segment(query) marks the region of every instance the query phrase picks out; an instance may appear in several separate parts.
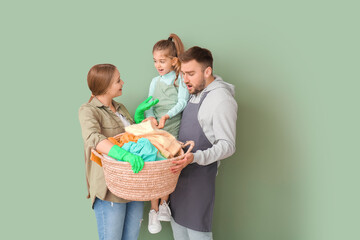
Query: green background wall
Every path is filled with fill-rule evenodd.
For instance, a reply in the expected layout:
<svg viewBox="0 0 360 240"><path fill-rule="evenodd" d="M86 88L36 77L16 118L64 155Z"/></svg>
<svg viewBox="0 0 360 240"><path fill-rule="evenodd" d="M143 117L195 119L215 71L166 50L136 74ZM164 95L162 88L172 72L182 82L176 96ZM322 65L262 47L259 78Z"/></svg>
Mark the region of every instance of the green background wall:
<svg viewBox="0 0 360 240"><path fill-rule="evenodd" d="M182 38L186 48L197 45L211 49L215 58L214 72L236 86L236 99L239 106L237 128L237 151L232 157L222 162L218 177L213 229L215 239L268 240L317 240L360 239L359 149L359 53L359 5L354 1L287 1L283 0L265 1L156 1L14 1L0 4L0 21L1 135L2 164L0 170L1 212L0 239L97 239L96 222L89 201L85 199L86 191L82 142L77 114L79 106L88 100L90 94L86 82L86 75L91 66L98 63L112 63L117 66L125 83L123 96L117 99L125 104L132 114L137 105L146 95L150 81L156 74L152 61L151 49L155 42L168 37L172 31ZM139 239L172 239L170 226L165 223L162 233L151 236L147 231L147 211Z"/></svg>

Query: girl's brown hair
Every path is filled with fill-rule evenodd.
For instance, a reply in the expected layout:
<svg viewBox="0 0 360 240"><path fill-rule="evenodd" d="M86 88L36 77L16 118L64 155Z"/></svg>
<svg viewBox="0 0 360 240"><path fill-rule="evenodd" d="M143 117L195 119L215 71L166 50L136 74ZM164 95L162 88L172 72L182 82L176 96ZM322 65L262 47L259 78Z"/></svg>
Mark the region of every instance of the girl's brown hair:
<svg viewBox="0 0 360 240"><path fill-rule="evenodd" d="M89 98L89 103L93 98L95 96L104 94L110 85L116 68L114 65L110 64L97 64L92 67L89 71L87 77L88 86L92 94L90 100Z"/></svg>
<svg viewBox="0 0 360 240"><path fill-rule="evenodd" d="M178 58L184 51L184 46L181 40L176 34L173 33L172 32L167 40L161 40L156 43L153 48L153 52L159 50L168 50L168 57L172 58L176 57L177 59L176 64L175 62L174 68L176 75L175 81L179 78L178 77L180 72L181 64ZM176 83L174 81L174 86L175 84Z"/></svg>

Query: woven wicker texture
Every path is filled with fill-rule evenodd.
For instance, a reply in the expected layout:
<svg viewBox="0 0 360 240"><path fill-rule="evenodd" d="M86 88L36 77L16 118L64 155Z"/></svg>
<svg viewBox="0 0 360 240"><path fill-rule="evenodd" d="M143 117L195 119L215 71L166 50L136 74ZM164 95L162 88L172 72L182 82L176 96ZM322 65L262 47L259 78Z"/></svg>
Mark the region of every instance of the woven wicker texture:
<svg viewBox="0 0 360 240"><path fill-rule="evenodd" d="M172 161L182 159L184 154L183 148L179 153L177 157L170 159L151 162L145 162L143 169L138 173L135 174L131 169L131 165L127 162L117 161L105 158L93 149L92 152L97 156L101 158L102 162L106 185L111 192L117 196L124 199L138 201L147 201L165 196L173 192L176 186L180 172L175 174L170 171L170 167L173 165ZM184 144L179 142L182 146L182 148L189 146L186 152L190 152L194 145L194 141L189 141ZM122 134L113 137L118 140Z"/></svg>

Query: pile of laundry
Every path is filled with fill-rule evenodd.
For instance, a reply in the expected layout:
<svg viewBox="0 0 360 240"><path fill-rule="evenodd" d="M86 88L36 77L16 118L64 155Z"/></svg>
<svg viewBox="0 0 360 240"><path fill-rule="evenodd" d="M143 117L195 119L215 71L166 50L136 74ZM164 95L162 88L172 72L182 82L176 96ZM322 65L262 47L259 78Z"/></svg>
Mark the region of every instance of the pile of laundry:
<svg viewBox="0 0 360 240"><path fill-rule="evenodd" d="M181 149L181 145L176 139L175 137L166 131L157 129L150 120L145 122L131 125L125 128L125 132L121 135L119 140L112 137L108 138L109 141L119 146L125 150L129 152L139 156L146 162L162 160L174 157L178 155ZM96 156L92 152L91 156L91 160L97 163L102 167L101 159ZM112 159L108 155L102 154L104 157Z"/></svg>

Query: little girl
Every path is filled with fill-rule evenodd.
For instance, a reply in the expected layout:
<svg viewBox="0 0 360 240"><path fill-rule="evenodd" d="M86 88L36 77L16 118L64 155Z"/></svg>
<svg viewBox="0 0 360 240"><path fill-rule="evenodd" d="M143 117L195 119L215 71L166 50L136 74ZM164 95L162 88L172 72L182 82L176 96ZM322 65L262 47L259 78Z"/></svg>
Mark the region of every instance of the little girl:
<svg viewBox="0 0 360 240"><path fill-rule="evenodd" d="M158 127L172 134L177 138L180 126L181 114L186 105L189 98L189 93L180 75L180 62L177 57L184 52L184 47L180 38L175 34L171 34L167 40L160 40L154 45L152 53L153 53L154 65L160 75L152 79L149 89L149 96L153 96L153 99L159 99L159 103L145 112L146 118L144 121L151 121ZM160 221L170 221L171 213L167 203L169 196L162 197L159 206L159 199L155 199L151 200L151 208L149 214L149 221L148 228L149 232L154 234L161 231L161 226Z"/></svg>

